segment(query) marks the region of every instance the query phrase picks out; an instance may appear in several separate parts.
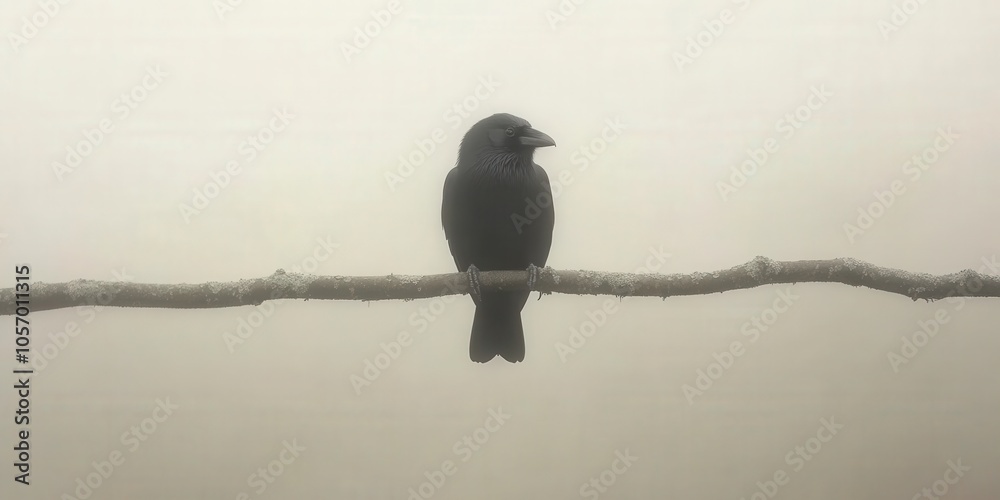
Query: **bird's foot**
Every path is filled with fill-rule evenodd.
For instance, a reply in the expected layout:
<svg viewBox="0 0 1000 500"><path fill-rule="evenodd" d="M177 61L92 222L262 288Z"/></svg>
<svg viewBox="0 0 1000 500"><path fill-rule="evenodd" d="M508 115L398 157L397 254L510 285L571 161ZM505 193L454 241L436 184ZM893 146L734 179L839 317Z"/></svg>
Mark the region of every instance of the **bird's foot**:
<svg viewBox="0 0 1000 500"><path fill-rule="evenodd" d="M540 278L541 268L531 263L526 270L528 274L527 284L529 291L535 291L535 288ZM542 294L539 291L539 300Z"/></svg>
<svg viewBox="0 0 1000 500"><path fill-rule="evenodd" d="M467 271L469 293L475 304L478 306L481 300L480 277L478 268L474 265L470 265Z"/></svg>

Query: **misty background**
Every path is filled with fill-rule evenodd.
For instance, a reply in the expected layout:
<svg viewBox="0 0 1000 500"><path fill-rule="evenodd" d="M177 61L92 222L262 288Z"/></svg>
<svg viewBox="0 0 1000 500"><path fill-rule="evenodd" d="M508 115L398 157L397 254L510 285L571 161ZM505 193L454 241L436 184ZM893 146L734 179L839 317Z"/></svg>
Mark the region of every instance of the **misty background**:
<svg viewBox="0 0 1000 500"><path fill-rule="evenodd" d="M30 263L34 281L63 282L79 278L160 283L200 283L266 276L280 269L329 275L437 274L455 271L440 224L441 190L463 134L475 121L500 111L522 116L558 142L534 155L553 180L561 178L549 265L557 269L683 273L729 268L761 255L780 260L854 258L915 272L948 273L968 268L998 275L1000 76L996 2L604 1L421 2L106 1L9 0L0 5L0 241L4 288L14 286L13 263ZM472 364L467 355L473 308L470 298L374 302L280 300L253 307L195 310L78 308L32 313L31 486L14 483L15 394L7 382L0 396L4 498L178 499L417 498L912 498L927 491L952 498L994 498L1000 493L998 315L996 298L914 303L906 297L840 284L804 283L669 299L552 295L530 300L523 313L527 352L524 363ZM5 316L0 370L14 369L13 319Z"/></svg>

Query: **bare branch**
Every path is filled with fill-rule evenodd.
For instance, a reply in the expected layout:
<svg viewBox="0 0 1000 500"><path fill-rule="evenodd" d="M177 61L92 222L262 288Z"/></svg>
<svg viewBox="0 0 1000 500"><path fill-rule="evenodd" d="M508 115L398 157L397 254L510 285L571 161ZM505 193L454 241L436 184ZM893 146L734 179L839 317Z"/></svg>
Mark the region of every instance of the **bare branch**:
<svg viewBox="0 0 1000 500"><path fill-rule="evenodd" d="M586 271L558 271L547 267L542 271L535 290L541 292L585 295L644 296L662 297L708 294L772 284L810 282L836 282L904 295L912 299L937 300L951 296L984 297L1000 297L1000 277L970 270L939 276L880 267L850 258L823 260L778 262L764 257L757 257L748 263L711 273L671 274L638 274ZM349 300L408 300L467 293L467 282L465 273L413 276L399 275L354 277L293 274L279 270L271 276L225 283L211 282L200 284L148 284L125 282L82 280L54 284L31 283L30 310L41 311L84 305L167 308L213 308L260 304L265 300L286 299ZM485 290L527 290L527 271L489 271L481 273L481 287ZM14 290L9 288L0 290L0 316L15 313Z"/></svg>

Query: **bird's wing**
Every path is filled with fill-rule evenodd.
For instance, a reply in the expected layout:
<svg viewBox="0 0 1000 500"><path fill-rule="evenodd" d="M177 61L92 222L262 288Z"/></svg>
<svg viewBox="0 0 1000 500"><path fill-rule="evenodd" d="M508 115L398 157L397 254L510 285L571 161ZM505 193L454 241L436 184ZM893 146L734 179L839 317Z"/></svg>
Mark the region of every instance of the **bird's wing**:
<svg viewBox="0 0 1000 500"><path fill-rule="evenodd" d="M456 196L455 189L455 185L456 169L452 169L447 176L444 184L442 204L442 226L444 230L446 239L450 239L449 234L455 227L455 214L454 204Z"/></svg>
<svg viewBox="0 0 1000 500"><path fill-rule="evenodd" d="M529 249L531 263L541 267L545 265L550 250L555 219L554 208L554 202L548 177L545 171L541 166L534 164L535 175L540 184L540 191L546 193L549 201L548 205L541 208L541 213L528 230L526 236L531 238Z"/></svg>
<svg viewBox="0 0 1000 500"><path fill-rule="evenodd" d="M449 249L453 256L457 267L461 272L468 268L469 263L465 262L465 256L460 260L460 254L465 254L459 248L459 244L456 231L460 231L461 222L460 218L466 216L456 206L460 199L461 194L458 182L458 170L457 167L451 170L447 176L444 184L442 204L442 224L445 234L446 239L449 244Z"/></svg>

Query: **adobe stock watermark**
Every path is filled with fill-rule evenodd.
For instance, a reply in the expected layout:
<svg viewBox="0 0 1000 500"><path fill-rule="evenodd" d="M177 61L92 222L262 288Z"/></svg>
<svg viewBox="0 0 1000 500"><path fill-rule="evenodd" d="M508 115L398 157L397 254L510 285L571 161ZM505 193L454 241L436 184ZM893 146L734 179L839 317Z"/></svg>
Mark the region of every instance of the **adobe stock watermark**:
<svg viewBox="0 0 1000 500"><path fill-rule="evenodd" d="M769 160L771 156L779 150L780 142L777 137L772 136L764 140L761 147L746 149L747 159L740 163L739 167L733 166L727 182L721 180L716 182L716 188L722 200L726 203L732 194L747 184ZM818 86L810 86L810 93L803 103L777 120L774 127L776 132L782 135L782 140L788 140L809 121L813 118L815 112L819 111L834 94L823 85Z"/></svg>
<svg viewBox="0 0 1000 500"><path fill-rule="evenodd" d="M293 438L290 443L287 439L282 441L282 448L277 457L258 469L253 473L248 476L246 483L250 488L254 488L253 493L258 496L264 493L269 485L273 484L277 478L284 474L286 467L292 465L306 448L297 444L297 439ZM249 500L251 497L249 493L242 492L237 495L237 500Z"/></svg>
<svg viewBox="0 0 1000 500"><path fill-rule="evenodd" d="M127 453L119 449L112 450L107 456L107 460L95 461L90 464L94 470L83 477L77 477L73 494L64 493L60 496L60 500L85 500L92 496L101 485L112 476L116 469L124 464L129 454L136 452L179 407L171 403L169 398L156 399L150 415L121 434L120 439L121 444L127 448Z"/></svg>
<svg viewBox="0 0 1000 500"><path fill-rule="evenodd" d="M606 119L601 132L590 140L573 151L569 156L570 163L577 166L577 173L583 173L591 166L591 162L596 160L607 151L609 146L619 139L623 131L627 129L618 116L612 119ZM520 235L524 227L531 224L543 213L542 209L547 208L563 193L565 188L575 182L573 171L569 169L562 169L556 176L555 182L550 179L549 185L551 196L547 193L539 193L534 200L526 196L524 210L520 213L511 213L511 220Z"/></svg>
<svg viewBox="0 0 1000 500"><path fill-rule="evenodd" d="M951 291L944 301L953 305L951 312L944 306L937 308L929 319L916 321L918 328L908 335L900 337L901 341L899 352L891 351L887 353L887 360L894 373L899 373L901 366L907 364L915 358L919 353L942 330L943 326L952 320L950 313L954 313L963 309L968 297L955 295L960 294L975 293L982 289L984 285L977 276L969 282L967 291L963 286ZM1000 275L1000 264L995 253L988 258L986 257L981 258L982 265L977 269L980 274L996 276Z"/></svg>
<svg viewBox="0 0 1000 500"><path fill-rule="evenodd" d="M684 384L681 389L690 406L693 405L696 397L703 396L735 363L746 351L746 347L755 343L759 340L762 332L767 332L777 321L780 315L786 312L801 297L792 292L792 287L788 285L785 289L777 291L777 296L773 301L771 307L764 309L759 315L755 315L741 326L740 331L743 336L749 339L746 344L739 340L732 341L726 350L711 353L713 360L704 368L699 368L695 373L695 378L693 384Z"/></svg>
<svg viewBox="0 0 1000 500"><path fill-rule="evenodd" d="M822 450L825 444L830 442L844 428L844 424L836 422L835 415L828 418L822 418L819 427L813 436L809 437L802 445L797 445L784 456L785 463L792 468L792 472L797 473ZM769 500L775 498L780 487L790 484L792 475L779 467L772 476L765 480L756 482L757 491L753 492L749 497L743 496L740 500Z"/></svg>
<svg viewBox="0 0 1000 500"><path fill-rule="evenodd" d="M566 343L560 342L555 342L555 348L558 355L563 363L567 362L571 354L574 354L585 345L588 339L594 336L597 331L607 322L608 318L614 315L619 309L617 299L611 299L609 298L604 300L600 308L596 308L592 310L587 310L584 315L585 319L578 325L574 327L570 327L570 334Z"/></svg>
<svg viewBox="0 0 1000 500"><path fill-rule="evenodd" d="M611 487L616 483L619 477L625 474L638 459L638 457L631 454L627 447L624 452L617 450L615 452L615 458L612 462L609 468L602 471L595 477L591 477L588 482L583 483L579 489L579 493L581 497L588 498L596 500Z"/></svg>
<svg viewBox="0 0 1000 500"><path fill-rule="evenodd" d="M890 33L896 32L904 25L919 11L921 6L925 4L928 0L903 0L900 4L893 4L891 16L887 19L880 19L877 23L877 27L881 35L885 41L889 40Z"/></svg>
<svg viewBox="0 0 1000 500"><path fill-rule="evenodd" d="M179 203L178 208L179 212L185 223L190 224L194 217L201 214L231 183L242 171L243 167L249 166L268 145L280 134L284 131L295 117L286 107L280 109L274 108L267 124L254 133L246 137L237 147L237 152L243 159L243 165L237 160L230 160L223 169L211 170L208 175L209 181L202 186L192 188L192 197L188 203Z"/></svg>
<svg viewBox="0 0 1000 500"><path fill-rule="evenodd" d="M212 6L220 22L224 21L226 16L242 5L244 4L244 0L212 0Z"/></svg>
<svg viewBox="0 0 1000 500"><path fill-rule="evenodd" d="M679 72L683 72L686 66L690 65L704 53L717 39L723 35L727 27L735 21L736 14L731 8L723 8L715 18L702 22L703 29L693 36L687 38L685 47L683 51L674 51L672 57ZM738 5L740 11L744 11L750 6L751 0L732 0L732 3Z"/></svg>
<svg viewBox="0 0 1000 500"><path fill-rule="evenodd" d="M577 8L589 0L558 0L558 3L554 9L549 8L546 12L546 18L552 31L556 31L559 24L566 22L566 20L577 12Z"/></svg>
<svg viewBox="0 0 1000 500"><path fill-rule="evenodd" d="M274 313L274 300L281 299L282 295L280 290L271 293L269 300L255 306L245 316L241 315L237 320L235 330L222 332L222 338L230 354L235 354L238 347L250 339L254 334ZM339 248L340 244L333 241L331 234L321 238L316 238L316 244L310 254L291 267L292 273L312 273L318 269L320 265L331 258L335 250Z"/></svg>
<svg viewBox="0 0 1000 500"><path fill-rule="evenodd" d="M954 460L947 460L947 467L944 472L941 479L934 480L929 487L924 487L917 493L910 500L918 500L922 499L933 500L939 500L948 494L952 486L956 485L965 474L972 470L971 466L963 465L961 458Z"/></svg>
<svg viewBox="0 0 1000 500"><path fill-rule="evenodd" d="M361 26L354 27L354 36L350 42L341 42L340 48L347 63L351 63L353 58L361 54L361 51L369 46L391 23L395 17L402 13L403 7L400 0L389 0L384 8L373 11L370 11L370 19Z"/></svg>
<svg viewBox="0 0 1000 500"><path fill-rule="evenodd" d="M65 176L72 173L104 142L107 137L115 131L115 127L128 118L135 109L148 98L150 93L158 87L168 75L158 65L146 67L146 73L139 82L126 92L121 93L110 105L111 115L101 119L93 126L81 130L82 139L75 144L66 146L66 154L63 161L54 161L51 166L58 181L63 181Z"/></svg>
<svg viewBox="0 0 1000 500"><path fill-rule="evenodd" d="M8 40L13 50L17 53L39 34L40 31L62 12L62 8L68 4L70 0L38 0L37 3L39 8L29 16L23 16L21 20L21 26L18 32L12 31L8 33Z"/></svg>
<svg viewBox="0 0 1000 500"><path fill-rule="evenodd" d="M62 329L48 334L49 341L36 350L32 348L31 359L31 364L36 374L46 369L50 362L56 359L69 345L71 340L78 337L82 334L81 324L72 320L66 323ZM82 324L86 325L92 323L98 314L102 312L114 297L106 291L102 290L94 300L90 300L76 307L77 314L82 317ZM111 274L115 281L126 282L132 282L136 279L128 273L124 267L119 270L112 270Z"/></svg>
<svg viewBox="0 0 1000 500"><path fill-rule="evenodd" d="M495 409L490 409L483 425L477 428L472 432L463 436L460 440L456 441L452 449L455 456L460 458L461 463L467 463L472 457L475 452L479 451L504 424L510 419L511 415L504 412L500 406ZM455 475L458 469L458 464L450 458L443 461L440 467L434 470L423 473L425 480L415 487L409 488L407 500L426 500L430 498L438 491L444 487L448 478Z"/></svg>
<svg viewBox="0 0 1000 500"><path fill-rule="evenodd" d="M357 396L361 395L363 388L371 386L401 355L405 349L413 345L413 337L408 330L403 330L397 333L396 339L388 342L378 342L378 348L379 352L364 359L360 373L354 373L349 377L349 381ZM457 283L446 282L446 287L441 292L452 292L452 294L434 297L426 306L421 305L417 310L409 315L408 322L417 334L423 333L439 318L446 312L448 306L464 296Z"/></svg>
<svg viewBox="0 0 1000 500"><path fill-rule="evenodd" d="M398 155L398 163L395 169L391 169L384 172L384 178L391 192L395 192L397 186L413 175L417 168L421 167L448 138L444 127L434 127L428 136L414 140L414 148L405 155ZM446 124L450 125L450 130L454 131L479 108L481 104L490 98L501 85L492 75L479 76L478 82L472 92L459 101L446 108L442 116Z"/></svg>
<svg viewBox="0 0 1000 500"><path fill-rule="evenodd" d="M587 340L593 337L601 327L605 325L610 317L618 312L618 301L606 298L600 307L584 312L585 319L578 325L569 329L569 337L566 342L555 342L556 353L564 364L571 354L575 354L587 344ZM655 273L659 270L671 255L663 250L663 245L656 247L650 246L644 264L632 270L634 274Z"/></svg>
<svg viewBox="0 0 1000 500"><path fill-rule="evenodd" d="M865 207L857 207L856 225L846 221L842 226L848 242L853 243L868 231L874 227L875 223L883 217L891 206L908 190L902 179L896 179L891 182L886 190L876 189L873 193L874 200ZM902 174L907 175L911 185L920 180L930 167L939 161L940 157L954 145L955 141L960 135L953 132L951 127L942 127L937 129L937 135L933 140L932 144L903 163L901 167Z"/></svg>
<svg viewBox="0 0 1000 500"><path fill-rule="evenodd" d="M607 320L619 310L619 305L617 300L609 298L604 300L600 308L585 311L584 315L585 319L575 326L570 328L570 333L566 342L556 342L554 346L557 354L563 363L567 362L571 354L575 354L584 347L588 340L594 336L598 330L606 324ZM672 255L664 251L663 245L656 247L650 246L643 266L639 266L633 271L635 274L656 273Z"/></svg>

